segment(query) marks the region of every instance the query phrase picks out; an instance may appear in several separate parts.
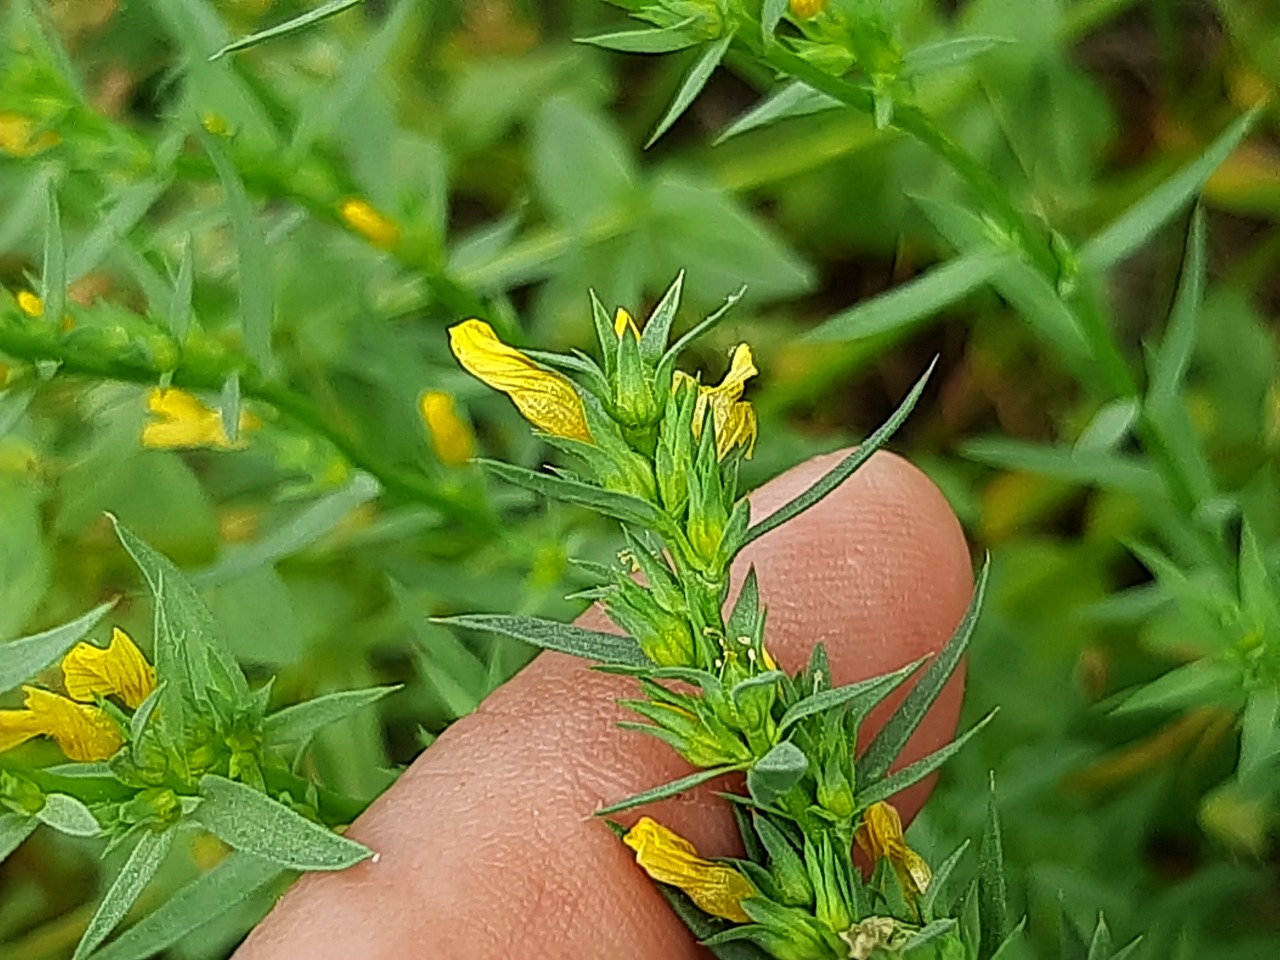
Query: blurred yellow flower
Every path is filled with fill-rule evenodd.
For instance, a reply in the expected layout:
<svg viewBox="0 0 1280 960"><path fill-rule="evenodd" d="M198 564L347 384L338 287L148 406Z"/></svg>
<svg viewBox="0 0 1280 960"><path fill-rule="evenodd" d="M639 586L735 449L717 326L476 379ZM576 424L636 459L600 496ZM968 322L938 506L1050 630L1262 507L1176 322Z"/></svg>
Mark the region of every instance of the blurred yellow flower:
<svg viewBox="0 0 1280 960"><path fill-rule="evenodd" d="M465 465L474 455L474 438L470 427L460 416L453 396L445 391L425 391L420 400L420 412L427 427L437 456L443 463L453 466Z"/></svg>
<svg viewBox="0 0 1280 960"><path fill-rule="evenodd" d="M36 736L52 737L70 760L88 762L110 759L123 745L124 739L118 727L105 712L96 707L79 704L57 694L34 687L25 686L25 709L0 711L0 751L11 749Z"/></svg>
<svg viewBox="0 0 1280 960"><path fill-rule="evenodd" d="M378 248L389 249L400 243L401 231L397 224L366 201L358 198L349 198L339 206L339 215L345 224Z"/></svg>
<svg viewBox="0 0 1280 960"><path fill-rule="evenodd" d="M227 450L245 446L243 441L232 442L228 436L219 412L208 407L195 396L177 388L157 389L150 391L148 398L148 410L158 418L144 425L141 439L143 446L152 449L184 449L206 447ZM261 422L249 412L241 412L240 431L256 429Z"/></svg>
<svg viewBox="0 0 1280 960"><path fill-rule="evenodd" d="M699 386L693 422L694 435L700 438L703 423L709 408L715 430L718 457L722 459L737 446L745 447L747 458L752 456L758 432L758 424L756 414L751 404L741 400L746 381L757 374L750 348L747 344L739 344L733 352L730 369L720 384L714 387ZM677 371L673 385L677 386L683 382L696 383L688 374Z"/></svg>
<svg viewBox="0 0 1280 960"><path fill-rule="evenodd" d="M678 888L687 894L694 903L709 914L740 923L751 922L741 905L743 900L758 896L749 880L734 868L700 858L691 843L647 817L642 817L624 837L624 842L636 852L637 863L654 880Z"/></svg>
<svg viewBox="0 0 1280 960"><path fill-rule="evenodd" d="M931 870L922 857L906 845L900 815L893 806L883 801L872 805L863 811L862 821L855 835L856 843L872 861L888 860L896 872L904 890L920 895L926 891L932 878Z"/></svg>
<svg viewBox="0 0 1280 960"><path fill-rule="evenodd" d="M18 293L15 299L20 310L28 316L35 318L42 316L44 311L44 307L42 299L34 293L27 290L23 290Z"/></svg>
<svg viewBox="0 0 1280 960"><path fill-rule="evenodd" d="M63 659L62 668L66 690L72 699L83 702L92 702L99 697L118 696L130 709L137 709L155 688L155 672L130 637L123 631L116 628L108 648L104 649L83 642L76 645Z"/></svg>
<svg viewBox="0 0 1280 960"><path fill-rule="evenodd" d="M0 112L0 151L16 157L30 157L49 149L61 142L61 137L55 132L47 130L39 133L34 121L19 114L8 112Z"/></svg>
<svg viewBox="0 0 1280 960"><path fill-rule="evenodd" d="M826 8L828 0L790 0L789 6L790 14L799 19L806 19L815 16Z"/></svg>
<svg viewBox="0 0 1280 960"><path fill-rule="evenodd" d="M449 329L452 351L465 369L489 386L507 394L527 420L537 428L553 435L591 443L593 439L587 424L583 400L571 382L561 374L544 369L526 354L500 341L488 323L473 318Z"/></svg>

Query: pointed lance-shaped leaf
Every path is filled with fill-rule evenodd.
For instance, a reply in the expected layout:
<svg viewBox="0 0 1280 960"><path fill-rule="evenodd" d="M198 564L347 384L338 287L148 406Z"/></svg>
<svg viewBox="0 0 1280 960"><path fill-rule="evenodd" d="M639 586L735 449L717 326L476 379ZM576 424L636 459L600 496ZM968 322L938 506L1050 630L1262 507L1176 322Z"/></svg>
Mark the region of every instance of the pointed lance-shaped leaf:
<svg viewBox="0 0 1280 960"><path fill-rule="evenodd" d="M887 696L918 669L926 658L922 658L891 673L835 688L822 690L797 702L787 709L778 724L779 735L786 732L793 724L806 717L838 708L848 708L861 715L866 713Z"/></svg>
<svg viewBox="0 0 1280 960"><path fill-rule="evenodd" d="M599 809L595 812L595 816L607 816L674 796L700 785L724 774L742 770L743 765L726 765L702 770L679 779L632 796L626 799Z"/></svg>
<svg viewBox="0 0 1280 960"><path fill-rule="evenodd" d="M957 753L996 716L998 709L990 713L955 741L898 771L872 782L864 781L859 770L859 784L867 784L857 793L856 800L859 807L865 807L888 798L920 781L931 774Z"/></svg>
<svg viewBox="0 0 1280 960"><path fill-rule="evenodd" d="M305 740L322 729L378 701L387 695L400 689L400 685L386 686L336 692L287 707L265 718L263 729L263 741L268 745Z"/></svg>
<svg viewBox="0 0 1280 960"><path fill-rule="evenodd" d="M906 419L918 401L937 363L935 359L891 417L866 440L805 491L775 512L747 530L744 546L768 533L814 506L836 489L877 451L883 447Z"/></svg>
<svg viewBox="0 0 1280 960"><path fill-rule="evenodd" d="M523 616L474 614L431 619L436 623L496 633L523 641L537 647L604 663L643 667L653 667L652 662L644 654L636 641L631 637L591 630L557 621Z"/></svg>
<svg viewBox="0 0 1280 960"><path fill-rule="evenodd" d="M58 660L97 625L114 606L115 600L100 605L74 621L37 634L0 644L0 694L13 690Z"/></svg>
<svg viewBox="0 0 1280 960"><path fill-rule="evenodd" d="M939 903L950 879L960 861L970 846L970 841L966 839L958 848L933 870L933 875L925 892L918 903L922 918L927 920L936 918L938 914L950 912L951 904L945 902Z"/></svg>
<svg viewBox="0 0 1280 960"><path fill-rule="evenodd" d="M1152 356L1150 381L1146 401L1154 409L1164 409L1177 401L1180 386L1190 365L1203 305L1206 270L1206 234L1204 209L1198 205L1193 212L1178 290L1164 337Z"/></svg>
<svg viewBox="0 0 1280 960"><path fill-rule="evenodd" d="M681 301L685 272L681 270L647 320L641 335L640 348L641 355L651 363L655 363L661 359L667 348L674 319Z"/></svg>
<svg viewBox="0 0 1280 960"><path fill-rule="evenodd" d="M927 667L917 682L877 735L859 760L859 775L863 782L872 782L883 776L900 753L957 668L967 648L978 618L985 593L989 571L989 558L981 568L969 606L953 636Z"/></svg>
<svg viewBox="0 0 1280 960"><path fill-rule="evenodd" d="M671 104L646 144L645 149L651 147L680 117L701 91L726 53L733 39L733 31L731 30L718 40L707 45L687 75Z"/></svg>
<svg viewBox="0 0 1280 960"><path fill-rule="evenodd" d="M54 181L50 180L48 186L41 286L41 299L43 306L43 316L50 319L54 324L60 323L66 308L67 267L64 240L61 225L60 209Z"/></svg>
<svg viewBox="0 0 1280 960"><path fill-rule="evenodd" d="M979 945L979 960L988 960L993 957L1009 935L1011 922L1004 862L1002 834L998 812L995 802L994 776L991 781L988 805L988 814L978 855L979 859L978 872L976 877L981 925L981 935Z"/></svg>
<svg viewBox="0 0 1280 960"><path fill-rule="evenodd" d="M270 40L286 36L305 29L315 24L345 11L364 1L362 0L330 0L289 20L241 38L226 45L211 55L208 60L215 61L230 53L246 49Z"/></svg>
<svg viewBox="0 0 1280 960"><path fill-rule="evenodd" d="M147 884L155 877L172 844L177 829L171 827L161 832L144 829L124 865L99 905L75 950L72 960L82 960L94 952L118 925L137 901Z"/></svg>
<svg viewBox="0 0 1280 960"><path fill-rule="evenodd" d="M563 478L496 461L482 459L475 461L500 478L552 498L592 508L618 520L655 530L665 535L674 527L669 519L652 504L636 496L607 490L582 482Z"/></svg>
<svg viewBox="0 0 1280 960"><path fill-rule="evenodd" d="M697 44L702 37L698 28L701 18L689 17L668 26L616 32L576 39L576 42L621 52L653 54L674 52Z"/></svg>

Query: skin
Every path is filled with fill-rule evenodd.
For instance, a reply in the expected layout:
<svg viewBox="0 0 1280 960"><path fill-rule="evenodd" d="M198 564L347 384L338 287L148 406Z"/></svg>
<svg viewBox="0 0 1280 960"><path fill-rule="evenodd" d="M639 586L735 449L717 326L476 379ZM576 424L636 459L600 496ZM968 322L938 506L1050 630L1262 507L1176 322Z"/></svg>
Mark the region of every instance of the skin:
<svg viewBox="0 0 1280 960"><path fill-rule="evenodd" d="M340 874L308 874L286 895L236 954L236 960L385 958L447 960L510 957L670 960L706 958L619 841L590 814L598 807L690 772L681 759L657 740L613 727L625 715L613 701L632 692L629 681L592 672L576 659L545 653L468 717L452 726L348 832L380 856ZM836 683L848 683L910 663L944 644L965 612L972 585L969 553L958 522L933 483L902 459L881 452L819 505L750 546L734 571L738 580L753 562L768 611L768 645L784 669L798 669L815 641L826 642ZM727 784L714 782L708 788L633 812L627 824L645 813L691 840L706 857L733 854L738 844L729 812L708 791ZM957 724L963 679L955 677L907 747L902 763L918 758L949 742ZM753 515L760 518L794 497L834 464L838 454L809 460L752 495ZM907 820L917 812L932 785L923 783L893 799ZM580 622L600 629L604 619L592 610Z"/></svg>

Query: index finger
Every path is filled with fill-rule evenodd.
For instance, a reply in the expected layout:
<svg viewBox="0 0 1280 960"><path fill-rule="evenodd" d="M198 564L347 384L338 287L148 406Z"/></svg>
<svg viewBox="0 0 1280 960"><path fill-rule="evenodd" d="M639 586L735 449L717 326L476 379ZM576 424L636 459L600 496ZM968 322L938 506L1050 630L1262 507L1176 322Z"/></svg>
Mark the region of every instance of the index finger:
<svg viewBox="0 0 1280 960"><path fill-rule="evenodd" d="M704 955L615 837L590 815L597 807L686 774L689 768L668 747L644 735L615 728L622 715L614 700L632 690L627 680L587 670L580 661L546 653L447 732L352 827L349 834L379 852L378 858L339 874L311 874L298 883L247 941L236 960L360 958L601 957L663 960ZM936 488L918 470L892 455L880 454L816 507L755 543L743 555L735 576L754 563L769 612L768 645L784 666L795 668L817 640L827 644L835 682L846 682L894 669L942 646L962 617L972 587L968 551L959 524ZM706 856L728 853L736 846L732 821L722 802L702 791L645 810L693 841ZM907 760L944 745L954 732L962 687L951 683L907 748ZM805 463L760 489L751 499L757 518L782 505L833 465L838 454ZM921 801L928 786L895 801L910 815Z"/></svg>

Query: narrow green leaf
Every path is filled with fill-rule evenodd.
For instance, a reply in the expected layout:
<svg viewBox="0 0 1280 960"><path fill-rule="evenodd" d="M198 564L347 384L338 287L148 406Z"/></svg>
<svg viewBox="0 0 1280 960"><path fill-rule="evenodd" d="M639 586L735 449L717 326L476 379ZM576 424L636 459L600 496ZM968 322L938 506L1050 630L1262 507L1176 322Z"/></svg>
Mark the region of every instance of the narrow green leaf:
<svg viewBox="0 0 1280 960"><path fill-rule="evenodd" d="M657 369L657 382L664 382L669 375L676 361L685 349L699 338L715 327L742 298L748 288L744 285L726 298L724 303L715 311L682 336L668 349L659 362Z"/></svg>
<svg viewBox="0 0 1280 960"><path fill-rule="evenodd" d="M40 821L35 817L13 812L0 813L0 864L4 861L39 826Z"/></svg>
<svg viewBox="0 0 1280 960"><path fill-rule="evenodd" d="M761 12L762 39L766 46L772 43L778 26L789 7L789 0L763 0Z"/></svg>
<svg viewBox="0 0 1280 960"><path fill-rule="evenodd" d="M1122 443L1139 417L1141 410L1140 404L1135 398L1127 397L1112 400L1102 406L1093 417L1072 448L1072 454L1084 457L1110 454Z"/></svg>
<svg viewBox="0 0 1280 960"><path fill-rule="evenodd" d="M932 921L919 931L914 932L900 948L903 955L909 955L914 951L929 944L953 930L957 925L957 920L953 918L946 918Z"/></svg>
<svg viewBox="0 0 1280 960"><path fill-rule="evenodd" d="M789 740L774 745L767 753L753 764L747 774L748 792L756 803L765 807L769 806L795 786L808 770L809 760L803 751Z"/></svg>
<svg viewBox="0 0 1280 960"><path fill-rule="evenodd" d="M123 919L148 884L155 876L172 845L176 829L171 828L161 832L143 830L140 838L94 914L73 955L73 960L82 960L93 952L110 934Z"/></svg>
<svg viewBox="0 0 1280 960"><path fill-rule="evenodd" d="M1217 138L1201 156L1143 197L1118 218L1091 239L1080 252L1080 265L1086 270L1103 271L1126 257L1145 243L1152 234L1195 196L1213 173L1233 152L1251 128L1263 109L1262 104L1242 116Z"/></svg>
<svg viewBox="0 0 1280 960"><path fill-rule="evenodd" d="M977 960L1034 960L1035 955L1028 945L1025 938L1026 918L1024 917L1002 942L998 941L995 951L990 954L980 952Z"/></svg>
<svg viewBox="0 0 1280 960"><path fill-rule="evenodd" d="M938 906L952 874L969 847L970 841L966 840L935 869L927 889L921 899L919 905L922 916L928 919L936 916L936 912L947 912L950 906Z"/></svg>
<svg viewBox="0 0 1280 960"><path fill-rule="evenodd" d="M816 90L799 80L784 85L771 94L767 98L738 117L715 138L716 146L738 135L791 118L803 116L842 107L841 100Z"/></svg>
<svg viewBox="0 0 1280 960"><path fill-rule="evenodd" d="M1204 209L1198 205L1193 213L1178 290L1165 335L1151 359L1151 378L1146 401L1152 408L1165 410L1180 402L1179 388L1190 365L1202 312L1206 274L1206 233Z"/></svg>
<svg viewBox="0 0 1280 960"><path fill-rule="evenodd" d="M884 775L905 746L957 668L968 646L979 616L988 580L990 562L988 557L981 568L969 606L955 632L948 642L932 661L858 761L858 773L862 783L874 782Z"/></svg>
<svg viewBox="0 0 1280 960"><path fill-rule="evenodd" d="M685 273L682 269L650 315L641 334L640 353L644 358L652 363L659 361L667 349L671 329L681 300Z"/></svg>
<svg viewBox="0 0 1280 960"><path fill-rule="evenodd" d="M1112 960L1112 938L1104 917L1100 914L1090 943L1087 960Z"/></svg>
<svg viewBox="0 0 1280 960"><path fill-rule="evenodd" d="M50 179L46 199L46 213L41 288L41 297L43 304L43 315L55 324L60 323L66 309L67 268L59 205L55 183Z"/></svg>
<svg viewBox="0 0 1280 960"><path fill-rule="evenodd" d="M836 489L877 451L883 447L906 419L918 401L937 363L935 359L904 400L887 421L851 453L804 492L763 520L749 528L745 537L744 546L775 529L814 506Z"/></svg>
<svg viewBox="0 0 1280 960"><path fill-rule="evenodd" d="M44 824L64 834L79 837L96 837L102 832L99 823L87 806L79 800L67 794L51 793L46 796L44 806L34 815Z"/></svg>
<svg viewBox="0 0 1280 960"><path fill-rule="evenodd" d="M183 243L180 263L168 314L168 319L171 333L180 344L184 343L189 332L194 315L193 303L194 285L194 255L192 234L187 233Z"/></svg>
<svg viewBox="0 0 1280 960"><path fill-rule="evenodd" d="M240 852L233 852L210 871L178 889L158 908L93 955L93 960L145 960L158 955L184 937L219 919L261 891L284 873L283 868L267 860Z"/></svg>
<svg viewBox="0 0 1280 960"><path fill-rule="evenodd" d="M577 42L620 52L652 54L674 52L697 44L701 38L697 26L701 19L697 17L689 17L674 24L664 27L614 32L578 39Z"/></svg>
<svg viewBox="0 0 1280 960"><path fill-rule="evenodd" d="M962 254L940 266L934 267L908 282L833 316L805 335L804 340L823 342L853 340L892 333L904 333L936 317L937 313L990 282L1010 263L1011 254L992 251L978 251Z"/></svg>
<svg viewBox="0 0 1280 960"><path fill-rule="evenodd" d="M220 416L223 428L229 440L233 443L238 442L239 436L241 413L241 396L240 377L238 371L232 371L224 381L220 399Z"/></svg>
<svg viewBox="0 0 1280 960"><path fill-rule="evenodd" d="M902 77L919 77L963 65L993 48L1014 43L1013 39L994 36L966 36L923 45L908 52L904 57Z"/></svg>
<svg viewBox="0 0 1280 960"><path fill-rule="evenodd" d="M1137 953L1143 942L1143 938L1139 936L1113 955L1110 960L1131 960Z"/></svg>
<svg viewBox="0 0 1280 960"><path fill-rule="evenodd" d="M260 369L269 370L271 366L271 344L275 310L270 250L252 204L237 170L227 155L223 145L214 137L200 130L200 139L214 166L222 185L237 255L238 273L238 287L242 332L246 354Z"/></svg>
<svg viewBox="0 0 1280 960"><path fill-rule="evenodd" d="M192 575L192 582L201 586L213 586L233 580L252 571L295 555L330 533L356 509L376 498L382 492L379 483L369 474L357 473L343 489L327 495L302 508L257 541L228 551L217 563Z"/></svg>
<svg viewBox="0 0 1280 960"><path fill-rule="evenodd" d="M1256 772L1262 772L1280 753L1280 689L1260 687L1250 692L1241 716L1240 725L1241 729L1238 773L1240 780L1246 781Z"/></svg>
<svg viewBox="0 0 1280 960"><path fill-rule="evenodd" d="M823 690L799 701L786 710L777 727L780 735L796 722L809 716L842 707L861 715L866 713L914 673L927 658L922 658L892 673L836 688Z"/></svg>
<svg viewBox="0 0 1280 960"><path fill-rule="evenodd" d="M1002 834L998 812L995 802L993 781L988 803L988 814L978 855L979 862L976 880L981 928L979 958L993 957L1010 934L1011 919L1009 910L1003 851Z"/></svg>
<svg viewBox="0 0 1280 960"><path fill-rule="evenodd" d="M244 37L226 45L211 55L208 60L214 61L230 53L246 49L270 40L280 38L300 31L358 5L364 0L330 0L316 8L282 23Z"/></svg>
<svg viewBox="0 0 1280 960"><path fill-rule="evenodd" d="M96 268L111 251L122 243L168 188L170 181L166 178L149 180L124 187L114 205L98 220L93 228L67 257L67 280L75 281Z"/></svg>
<svg viewBox="0 0 1280 960"><path fill-rule="evenodd" d="M158 676L168 681L175 681L192 670L198 671L192 678L206 687L215 686L215 677L208 664L215 663L230 681L234 695L242 700L249 696L248 685L243 673L229 650L213 617L193 586L175 565L111 516L118 537L141 571L153 595L161 628L155 638L155 664Z"/></svg>
<svg viewBox="0 0 1280 960"><path fill-rule="evenodd" d="M1113 714L1122 715L1152 710L1174 710L1228 700L1233 700L1239 696L1243 682L1242 668L1236 664L1207 659L1200 659L1175 669L1152 681L1139 687L1115 707Z"/></svg>
<svg viewBox="0 0 1280 960"><path fill-rule="evenodd" d="M531 470L511 464L479 458L478 463L499 478L556 499L592 508L621 521L664 532L671 525L667 517L652 504L636 496L607 490L585 483Z"/></svg>
<svg viewBox="0 0 1280 960"><path fill-rule="evenodd" d="M213 774L207 774L199 781L204 800L195 810L194 819L234 849L262 857L293 870L343 870L373 855L371 851L361 844L341 836L248 786Z"/></svg>
<svg viewBox="0 0 1280 960"><path fill-rule="evenodd" d="M531 617L475 614L431 619L436 623L501 634L538 647L608 664L619 664L640 667L653 666L633 638L586 629L557 621Z"/></svg>
<svg viewBox="0 0 1280 960"><path fill-rule="evenodd" d="M957 753L992 720L998 711L994 710L967 732L948 745L894 773L870 783L857 794L856 800L859 807L865 807L888 798L920 781L931 774ZM860 779L862 783L868 782Z"/></svg>
<svg viewBox="0 0 1280 960"><path fill-rule="evenodd" d="M690 775L632 796L624 800L595 811L595 816L606 816L671 797L691 789L724 774L740 770L742 766L732 765L700 770Z"/></svg>
<svg viewBox="0 0 1280 960"><path fill-rule="evenodd" d="M115 600L100 605L74 621L24 638L0 644L0 694L13 690L55 662L98 625L105 616L115 605Z"/></svg>
<svg viewBox="0 0 1280 960"><path fill-rule="evenodd" d="M263 729L264 743L271 745L305 740L325 727L338 722L400 689L401 684L356 690L342 691L326 695L288 707L266 717Z"/></svg>
<svg viewBox="0 0 1280 960"><path fill-rule="evenodd" d="M668 109L645 145L645 149L651 147L675 122L693 102L725 55L733 39L733 32L731 31L720 39L708 45L687 75Z"/></svg>

